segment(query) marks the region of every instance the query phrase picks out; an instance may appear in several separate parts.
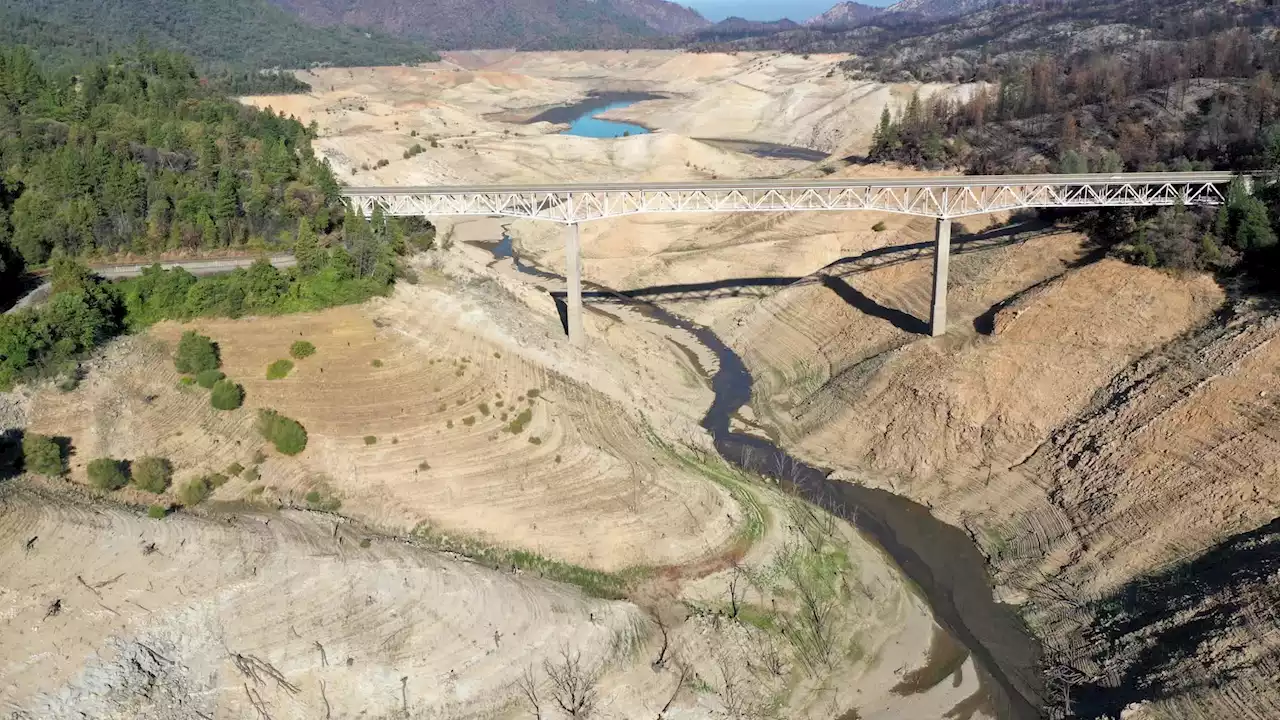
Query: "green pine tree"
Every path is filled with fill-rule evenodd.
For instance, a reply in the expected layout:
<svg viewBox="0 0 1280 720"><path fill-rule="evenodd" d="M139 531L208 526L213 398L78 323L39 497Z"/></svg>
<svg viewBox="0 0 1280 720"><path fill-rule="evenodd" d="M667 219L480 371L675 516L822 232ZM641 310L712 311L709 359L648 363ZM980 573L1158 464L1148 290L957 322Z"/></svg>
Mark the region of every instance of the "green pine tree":
<svg viewBox="0 0 1280 720"><path fill-rule="evenodd" d="M201 138L197 164L198 174L203 185L208 188L213 188L218 176L219 153L211 133L206 132Z"/></svg>
<svg viewBox="0 0 1280 720"><path fill-rule="evenodd" d="M304 275L312 275L322 269L324 264L324 259L315 234L308 219L304 217L300 219L294 246L294 253L299 271Z"/></svg>
<svg viewBox="0 0 1280 720"><path fill-rule="evenodd" d="M224 166L218 173L218 181L215 199L214 216L220 224L228 223L239 215L238 183L235 173Z"/></svg>

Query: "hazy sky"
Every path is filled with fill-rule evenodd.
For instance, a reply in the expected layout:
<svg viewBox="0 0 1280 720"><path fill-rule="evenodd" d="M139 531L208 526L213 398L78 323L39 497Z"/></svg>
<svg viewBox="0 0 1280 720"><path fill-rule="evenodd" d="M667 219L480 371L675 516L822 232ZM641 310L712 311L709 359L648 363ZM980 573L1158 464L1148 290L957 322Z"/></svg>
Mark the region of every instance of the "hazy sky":
<svg viewBox="0 0 1280 720"><path fill-rule="evenodd" d="M737 16L752 20L773 20L785 17L799 22L824 12L840 0L675 0L683 4L692 7L712 21L718 21L730 16ZM881 6L891 4L894 0L860 0L865 4Z"/></svg>

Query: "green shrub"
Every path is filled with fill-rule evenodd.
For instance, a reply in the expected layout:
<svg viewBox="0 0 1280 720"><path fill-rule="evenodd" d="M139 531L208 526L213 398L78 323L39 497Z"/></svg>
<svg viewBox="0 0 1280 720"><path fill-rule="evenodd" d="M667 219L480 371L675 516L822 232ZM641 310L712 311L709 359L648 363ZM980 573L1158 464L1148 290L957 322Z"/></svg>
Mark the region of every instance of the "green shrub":
<svg viewBox="0 0 1280 720"><path fill-rule="evenodd" d="M260 471L258 467L254 466L247 469L243 472L241 476L245 481L250 483L255 482L260 478Z"/></svg>
<svg viewBox="0 0 1280 720"><path fill-rule="evenodd" d="M532 388L527 391L526 395L530 398L536 398L540 396L540 390L537 388Z"/></svg>
<svg viewBox="0 0 1280 720"><path fill-rule="evenodd" d="M215 479L220 478L225 482L225 477L218 475L213 475L191 479L178 490L178 498L184 506L191 506L198 505L210 496L216 488Z"/></svg>
<svg viewBox="0 0 1280 720"><path fill-rule="evenodd" d="M148 517L155 519L163 519L168 513L168 508L165 506L157 504L153 504L148 508L147 513Z"/></svg>
<svg viewBox="0 0 1280 720"><path fill-rule="evenodd" d="M535 445L539 445L543 442L541 438L535 436L528 439L529 443Z"/></svg>
<svg viewBox="0 0 1280 720"><path fill-rule="evenodd" d="M59 379L57 386L61 392L68 393L73 391L78 388L82 378L78 368Z"/></svg>
<svg viewBox="0 0 1280 720"><path fill-rule="evenodd" d="M305 429L296 421L271 410L264 409L259 411L258 428L263 437L272 442L276 449L283 454L290 455L296 455L305 449L307 442L307 434Z"/></svg>
<svg viewBox="0 0 1280 720"><path fill-rule="evenodd" d="M377 436L369 435L368 436L364 436L363 440L365 445L371 445L376 444L377 440Z"/></svg>
<svg viewBox="0 0 1280 720"><path fill-rule="evenodd" d="M475 422L475 417L469 415L462 419L463 424L468 427L473 426Z"/></svg>
<svg viewBox="0 0 1280 720"><path fill-rule="evenodd" d="M210 398L210 403L215 409L227 411L239 408L243 404L244 390L240 385L228 380L220 380L213 386Z"/></svg>
<svg viewBox="0 0 1280 720"><path fill-rule="evenodd" d="M487 416L490 414L490 409L488 404L484 402L481 402L478 407L479 410L482 415Z"/></svg>
<svg viewBox="0 0 1280 720"><path fill-rule="evenodd" d="M310 490L305 496L306 502L313 505L318 504L321 500L321 496L319 492L315 490Z"/></svg>
<svg viewBox="0 0 1280 720"><path fill-rule="evenodd" d="M179 381L181 386L188 387L192 386L196 384L195 378L188 376L183 376Z"/></svg>
<svg viewBox="0 0 1280 720"><path fill-rule="evenodd" d="M181 338L174 359L176 369L181 373L188 374L197 374L207 370L215 370L221 365L217 346L211 339L192 331L186 331Z"/></svg>
<svg viewBox="0 0 1280 720"><path fill-rule="evenodd" d="M61 446L54 439L44 435L33 433L26 433L22 442L24 463L26 471L48 476L57 476L63 474L66 468Z"/></svg>
<svg viewBox="0 0 1280 720"><path fill-rule="evenodd" d="M235 462L226 468L225 473L227 475L233 477L241 476L245 469L243 465L238 462Z"/></svg>
<svg viewBox="0 0 1280 720"><path fill-rule="evenodd" d="M301 340L293 343L290 348L290 355L296 359L304 359L314 354L316 350L315 346L310 341Z"/></svg>
<svg viewBox="0 0 1280 720"><path fill-rule="evenodd" d="M260 465L267 460L267 455L261 450L257 450L254 454L253 459L253 463L256 465Z"/></svg>
<svg viewBox="0 0 1280 720"><path fill-rule="evenodd" d="M507 427L508 432L515 434L521 433L532 419L532 410L526 409L517 415L515 419L511 421Z"/></svg>
<svg viewBox="0 0 1280 720"><path fill-rule="evenodd" d="M281 359L272 363L268 368L265 376L269 380L281 379L287 376L292 369L294 365L292 361L287 359Z"/></svg>
<svg viewBox="0 0 1280 720"><path fill-rule="evenodd" d="M371 367L379 368L383 366L383 361L380 359L375 359L371 361Z"/></svg>
<svg viewBox="0 0 1280 720"><path fill-rule="evenodd" d="M225 374L218 369L202 371L195 376L196 383L201 387L208 389L213 388L217 382L225 378Z"/></svg>
<svg viewBox="0 0 1280 720"><path fill-rule="evenodd" d="M153 456L148 456L136 460L131 466L131 480L134 486L142 490L156 494L161 494L166 490L170 483L172 472L171 464L167 459Z"/></svg>
<svg viewBox="0 0 1280 720"><path fill-rule="evenodd" d="M879 221L872 226L872 230L876 232L884 232L887 228L886 224L882 221Z"/></svg>
<svg viewBox="0 0 1280 720"><path fill-rule="evenodd" d="M120 461L109 458L98 458L89 462L87 470L89 479L92 484L100 490L113 491L121 488L128 484L128 478Z"/></svg>

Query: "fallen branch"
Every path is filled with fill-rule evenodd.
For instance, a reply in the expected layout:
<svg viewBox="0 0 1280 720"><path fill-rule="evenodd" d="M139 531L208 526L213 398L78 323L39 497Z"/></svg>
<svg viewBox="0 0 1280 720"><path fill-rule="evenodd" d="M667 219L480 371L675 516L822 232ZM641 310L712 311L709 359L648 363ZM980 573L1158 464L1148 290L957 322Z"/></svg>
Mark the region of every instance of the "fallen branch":
<svg viewBox="0 0 1280 720"><path fill-rule="evenodd" d="M331 720L331 708L325 692L325 684L323 680L320 680L320 693L325 706L325 720Z"/></svg>
<svg viewBox="0 0 1280 720"><path fill-rule="evenodd" d="M265 704L262 700L260 695L253 690L252 691L246 683L243 686L247 696L251 704L258 713L262 720L271 720L271 717L265 708Z"/></svg>
<svg viewBox="0 0 1280 720"><path fill-rule="evenodd" d="M662 720L684 687L689 673L688 667L677 658L673 658L672 664L680 671L677 677L677 682L669 698L659 712L656 720Z"/></svg>
<svg viewBox="0 0 1280 720"><path fill-rule="evenodd" d="M254 680L255 684L263 683L262 674L275 681L277 685L291 694L299 693L299 688L291 683L272 665L254 656L246 656L233 652L232 657L234 666L246 677Z"/></svg>

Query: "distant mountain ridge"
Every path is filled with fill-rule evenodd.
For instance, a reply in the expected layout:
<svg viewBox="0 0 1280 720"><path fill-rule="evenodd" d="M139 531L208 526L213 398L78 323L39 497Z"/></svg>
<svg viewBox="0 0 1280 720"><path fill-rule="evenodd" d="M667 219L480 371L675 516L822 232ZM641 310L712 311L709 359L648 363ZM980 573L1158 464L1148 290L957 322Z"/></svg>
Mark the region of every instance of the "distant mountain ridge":
<svg viewBox="0 0 1280 720"><path fill-rule="evenodd" d="M712 24L692 9L664 0L269 0L274 4L297 15L308 22L323 26L346 25L376 28L395 35L421 41L432 47L446 49L516 48L521 49L566 49L634 45L643 38L690 33Z"/></svg>

